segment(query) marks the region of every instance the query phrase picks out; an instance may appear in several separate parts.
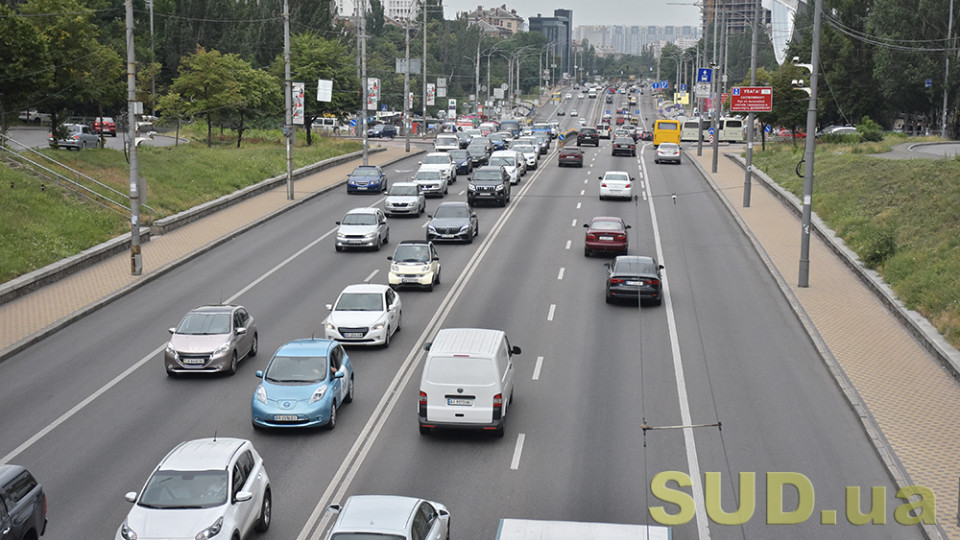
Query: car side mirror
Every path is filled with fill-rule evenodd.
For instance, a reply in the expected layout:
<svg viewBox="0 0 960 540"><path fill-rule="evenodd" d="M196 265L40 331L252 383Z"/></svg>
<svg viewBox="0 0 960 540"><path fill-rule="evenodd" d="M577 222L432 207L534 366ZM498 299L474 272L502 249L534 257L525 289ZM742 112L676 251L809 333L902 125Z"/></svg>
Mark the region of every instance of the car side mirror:
<svg viewBox="0 0 960 540"><path fill-rule="evenodd" d="M446 510L441 509L441 510L438 511L438 515L442 517L448 516L449 514L450 513Z"/></svg>
<svg viewBox="0 0 960 540"><path fill-rule="evenodd" d="M336 221L335 224L339 226L340 224L341 226L341 222L340 221Z"/></svg>
<svg viewBox="0 0 960 540"><path fill-rule="evenodd" d="M333 378L336 379L340 379L344 378L345 375L343 371L337 371L333 374Z"/></svg>
<svg viewBox="0 0 960 540"><path fill-rule="evenodd" d="M625 228L628 229L632 228L632 226L630 225L626 225Z"/></svg>
<svg viewBox="0 0 960 540"><path fill-rule="evenodd" d="M341 506L337 504L333 504L328 506L327 511L333 513L339 513L341 509Z"/></svg>
<svg viewBox="0 0 960 540"><path fill-rule="evenodd" d="M440 260L439 256L435 256L430 260L434 261L438 261Z"/></svg>
<svg viewBox="0 0 960 540"><path fill-rule="evenodd" d="M333 305L331 304L325 304L326 309L332 311L333 307Z"/></svg>
<svg viewBox="0 0 960 540"><path fill-rule="evenodd" d="M611 267L610 263L604 263L604 265L603 266L609 270Z"/></svg>
<svg viewBox="0 0 960 540"><path fill-rule="evenodd" d="M631 182L635 182L636 181L635 177L632 177L630 178Z"/></svg>
<svg viewBox="0 0 960 540"><path fill-rule="evenodd" d="M136 502L137 497L138 493L134 491L130 491L132 492L129 492L124 495L124 499L128 502L132 503Z"/></svg>
<svg viewBox="0 0 960 540"><path fill-rule="evenodd" d="M252 500L254 495L251 491L239 491L234 498L234 502L244 502Z"/></svg>
<svg viewBox="0 0 960 540"><path fill-rule="evenodd" d="M389 261L393 261L393 257L392 256L388 256L385 258Z"/></svg>
<svg viewBox="0 0 960 540"><path fill-rule="evenodd" d="M236 327L235 333L238 335L245 335L247 332L247 328L245 327L238 327L237 329Z"/></svg>
<svg viewBox="0 0 960 540"><path fill-rule="evenodd" d="M510 351L512 355L517 355L521 354L521 350L519 346L513 346Z"/></svg>
<svg viewBox="0 0 960 540"><path fill-rule="evenodd" d="M665 268L664 265L659 265L659 269L662 270Z"/></svg>
<svg viewBox="0 0 960 540"><path fill-rule="evenodd" d="M429 351L432 345L432 342L428 342L424 344L423 347L425 351Z"/></svg>
<svg viewBox="0 0 960 540"><path fill-rule="evenodd" d="M176 328L174 327L170 327L168 330L168 331L170 334L174 334L176 330Z"/></svg>
<svg viewBox="0 0 960 540"><path fill-rule="evenodd" d="M603 177L602 176L598 176L599 181L600 180L603 180Z"/></svg>
<svg viewBox="0 0 960 540"><path fill-rule="evenodd" d="M433 216L429 214L426 216L431 219L433 219Z"/></svg>
<svg viewBox="0 0 960 540"><path fill-rule="evenodd" d="M584 228L589 228L589 225L585 223L583 225Z"/></svg>
<svg viewBox="0 0 960 540"><path fill-rule="evenodd" d="M262 379L264 375L263 371L262 370L258 370L255 372L255 376L258 378Z"/></svg>

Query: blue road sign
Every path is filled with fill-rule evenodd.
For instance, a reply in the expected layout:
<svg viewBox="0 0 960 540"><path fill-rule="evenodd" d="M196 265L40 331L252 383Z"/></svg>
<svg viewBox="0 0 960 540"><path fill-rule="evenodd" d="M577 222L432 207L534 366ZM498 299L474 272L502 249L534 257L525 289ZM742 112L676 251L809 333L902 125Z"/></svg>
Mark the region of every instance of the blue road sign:
<svg viewBox="0 0 960 540"><path fill-rule="evenodd" d="M636 110L635 114L639 115L640 113L640 109L636 109Z"/></svg>
<svg viewBox="0 0 960 540"><path fill-rule="evenodd" d="M354 127L357 125L357 120L355 119L350 119L350 125Z"/></svg>
<svg viewBox="0 0 960 540"><path fill-rule="evenodd" d="M712 80L712 69L708 68L699 68L698 70L697 83L710 83Z"/></svg>
<svg viewBox="0 0 960 540"><path fill-rule="evenodd" d="M662 81L661 84L661 88L663 89L667 89L669 88L669 84L668 81Z"/></svg>
<svg viewBox="0 0 960 540"><path fill-rule="evenodd" d="M660 85L658 82L655 82L651 83L651 87L654 91L655 90L659 89Z"/></svg>
<svg viewBox="0 0 960 540"><path fill-rule="evenodd" d="M565 140L565 135L561 133L562 134L558 134L557 139L562 142L563 141Z"/></svg>
<svg viewBox="0 0 960 540"><path fill-rule="evenodd" d="M770 125L768 123L765 128L765 132L770 133L772 129Z"/></svg>
<svg viewBox="0 0 960 540"><path fill-rule="evenodd" d="M925 87L927 88L931 88L932 86L932 80L931 78L927 78L925 81Z"/></svg>
<svg viewBox="0 0 960 540"><path fill-rule="evenodd" d="M715 132L714 128L712 127L711 126L708 130L708 133L711 135L713 135Z"/></svg>
<svg viewBox="0 0 960 540"><path fill-rule="evenodd" d="M605 114L609 115L611 114L610 110L606 110L605 113Z"/></svg>
<svg viewBox="0 0 960 540"><path fill-rule="evenodd" d="M387 111L387 105L383 104L385 105L381 105L381 111Z"/></svg>
<svg viewBox="0 0 960 540"><path fill-rule="evenodd" d="M680 90L683 92L685 92L687 89L687 85L685 84L681 84L680 86Z"/></svg>

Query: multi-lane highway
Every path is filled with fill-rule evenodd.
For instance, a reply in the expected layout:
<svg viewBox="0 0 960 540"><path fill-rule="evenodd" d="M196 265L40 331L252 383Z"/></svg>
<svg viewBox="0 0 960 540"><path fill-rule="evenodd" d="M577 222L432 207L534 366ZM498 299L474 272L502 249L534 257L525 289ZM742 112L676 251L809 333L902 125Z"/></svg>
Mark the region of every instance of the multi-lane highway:
<svg viewBox="0 0 960 540"><path fill-rule="evenodd" d="M334 223L351 207L382 204L382 197L330 193L305 203L197 258L0 364L0 458L27 466L43 483L49 498L47 537L58 539L111 539L129 509L122 494L138 489L164 454L182 440L217 435L250 438L263 456L273 484L274 522L265 539L319 538L330 519L324 508L353 494L403 494L440 501L451 510L453 538L492 540L502 517L625 523L653 523L646 508L661 506L671 515L682 510L649 488L656 474L674 470L695 477L694 486L680 491L701 493L706 473L719 473L723 510L731 512L755 490L756 509L742 525L719 525L700 504L674 528L675 538L880 539L920 538L919 530L895 523L896 492L874 450L774 281L729 214L692 165L653 165L653 149L647 142L637 157L612 157L606 139L597 150L586 146L584 168L557 168L555 151L523 179L507 208L480 207L480 237L471 245L440 245L443 283L432 292L403 292L403 329L386 349L349 349L356 371L356 400L340 409L335 431L255 432L250 424L250 402L260 370L283 342L316 334L330 304L344 286L366 280L385 284L389 256L397 240L424 237L425 219L390 218L391 243L378 252L334 252ZM422 437L417 430L416 405L423 344L440 327L502 328L521 349L516 397L503 439L459 433ZM261 354L242 363L235 377L167 378L160 362L168 331L191 307L224 301L244 304L258 322ZM665 301L662 306L608 305L603 299L604 259L583 257L583 222L596 215L618 215L631 224L630 253L654 256L665 266ZM768 481L776 471L804 474L814 489L812 516L795 525L768 525ZM870 488L885 488L885 525L849 525L844 487L860 486L863 512L868 512ZM599 174L622 169L636 178L634 201L598 201ZM613 106L589 98L560 105L595 120L602 111L623 106L626 96L617 94ZM409 179L417 167L415 157L389 167L390 181ZM782 506L785 513L797 509L798 493L787 485ZM466 179L461 177L444 200L465 200ZM655 105L642 99L641 125L650 127ZM642 430L642 426L705 425L693 428ZM740 472L756 472L755 481L739 484ZM545 120L558 108L554 104L538 112ZM573 127L577 118L562 117L563 127Z"/></svg>

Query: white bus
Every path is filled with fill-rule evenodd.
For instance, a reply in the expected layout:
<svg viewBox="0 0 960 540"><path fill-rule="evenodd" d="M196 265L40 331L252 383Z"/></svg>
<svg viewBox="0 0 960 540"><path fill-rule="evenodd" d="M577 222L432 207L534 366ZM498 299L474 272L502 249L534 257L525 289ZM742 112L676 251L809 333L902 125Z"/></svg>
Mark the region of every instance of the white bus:
<svg viewBox="0 0 960 540"><path fill-rule="evenodd" d="M670 528L657 525L633 525L560 521L549 521L518 519L501 519L496 540L525 540L534 539L569 540L672 540L672 533Z"/></svg>
<svg viewBox="0 0 960 540"><path fill-rule="evenodd" d="M700 128L700 124L699 120L696 119L692 120L687 120L683 122L681 130L681 141L687 142L690 141L696 142L698 139L698 134L702 133ZM709 127L709 123L704 122L704 128Z"/></svg>
<svg viewBox="0 0 960 540"><path fill-rule="evenodd" d="M721 142L745 142L745 124L743 120L738 118L719 118L719 125L718 140Z"/></svg>

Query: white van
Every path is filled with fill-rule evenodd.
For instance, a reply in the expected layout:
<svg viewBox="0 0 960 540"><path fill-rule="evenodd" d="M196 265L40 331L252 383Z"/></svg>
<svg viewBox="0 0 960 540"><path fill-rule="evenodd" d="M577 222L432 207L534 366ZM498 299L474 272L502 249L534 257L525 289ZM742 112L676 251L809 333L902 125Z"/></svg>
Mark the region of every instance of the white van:
<svg viewBox="0 0 960 540"><path fill-rule="evenodd" d="M698 135L700 132L700 124L699 120L687 120L682 123L681 134L681 141L691 141L696 142L698 139ZM704 128L710 127L708 123L704 122Z"/></svg>
<svg viewBox="0 0 960 540"><path fill-rule="evenodd" d="M737 118L720 118L719 123L719 131L718 140L722 142L735 142L739 143L745 141L745 137L744 120Z"/></svg>
<svg viewBox="0 0 960 540"><path fill-rule="evenodd" d="M435 429L466 429L492 431L499 437L503 437L508 408L513 398L515 370L512 357L521 353L520 348L509 344L506 334L499 330L467 328L440 329L432 343L424 345L428 353L423 369L420 386L418 414L420 434L429 434Z"/></svg>

